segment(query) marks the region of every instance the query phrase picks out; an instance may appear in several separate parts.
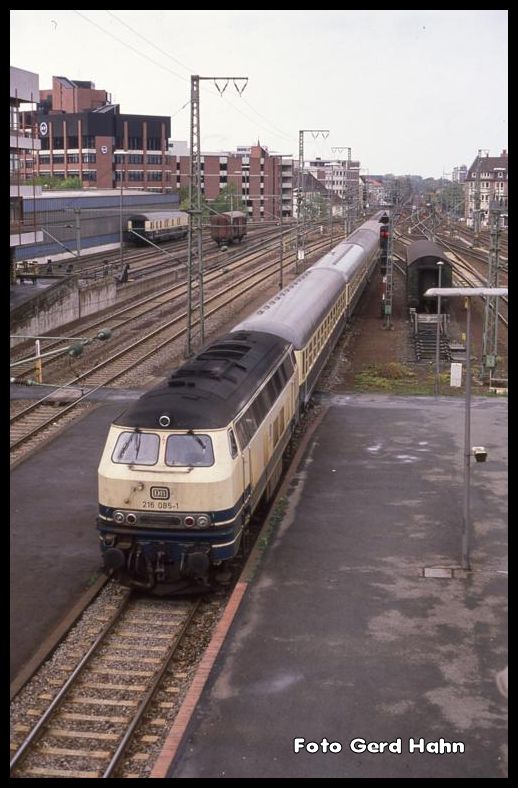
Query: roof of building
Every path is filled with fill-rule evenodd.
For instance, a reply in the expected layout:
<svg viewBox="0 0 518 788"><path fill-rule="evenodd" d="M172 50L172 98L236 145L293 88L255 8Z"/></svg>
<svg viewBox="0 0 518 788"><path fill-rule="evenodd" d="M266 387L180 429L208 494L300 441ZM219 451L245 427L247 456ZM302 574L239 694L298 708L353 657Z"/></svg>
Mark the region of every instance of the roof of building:
<svg viewBox="0 0 518 788"><path fill-rule="evenodd" d="M109 189L101 189L90 188L82 190L60 189L43 191L39 197L46 199L81 198L93 198L120 197L121 193L121 188ZM140 196L151 194L158 194L155 192L146 192L141 189L137 189L123 188L122 193L123 197Z"/></svg>
<svg viewBox="0 0 518 788"><path fill-rule="evenodd" d="M476 174L477 168L477 164L479 161L479 172L490 173L496 169L503 169L507 174L508 166L508 158L507 151L503 151L501 155L497 157L483 156L485 157L476 157L468 171L468 178L472 177L472 175Z"/></svg>

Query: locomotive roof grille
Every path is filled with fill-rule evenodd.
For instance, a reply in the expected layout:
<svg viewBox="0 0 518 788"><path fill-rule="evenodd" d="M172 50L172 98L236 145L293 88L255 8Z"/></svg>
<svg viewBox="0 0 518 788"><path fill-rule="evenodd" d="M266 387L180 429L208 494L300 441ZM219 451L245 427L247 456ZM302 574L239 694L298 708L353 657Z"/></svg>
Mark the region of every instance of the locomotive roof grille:
<svg viewBox="0 0 518 788"><path fill-rule="evenodd" d="M163 383L146 393L114 421L119 426L147 429L160 429L159 419L165 412L171 417L171 429L214 429L226 427L242 409L283 358L290 344L276 336L262 332L240 331L217 341L178 369Z"/></svg>

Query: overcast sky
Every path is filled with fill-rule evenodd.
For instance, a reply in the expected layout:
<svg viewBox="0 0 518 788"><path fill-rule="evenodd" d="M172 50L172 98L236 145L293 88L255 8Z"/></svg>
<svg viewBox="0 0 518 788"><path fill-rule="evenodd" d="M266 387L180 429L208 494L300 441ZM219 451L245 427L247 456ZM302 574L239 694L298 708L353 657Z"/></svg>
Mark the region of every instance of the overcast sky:
<svg viewBox="0 0 518 788"><path fill-rule="evenodd" d="M353 159L360 159L362 172L406 174L439 177L461 164L470 165L480 149L487 149L496 156L507 146L507 10L472 10L248 11L12 10L10 65L38 73L40 88L51 88L53 75L94 82L97 89L106 89L124 113L172 116L172 140L189 140L190 75L249 77L241 99L232 83L221 97L211 81L202 81L199 100L202 151L226 150L259 142L274 151L298 156L299 129L329 129L327 138L304 133L304 158L347 156L332 149L351 147Z"/></svg>

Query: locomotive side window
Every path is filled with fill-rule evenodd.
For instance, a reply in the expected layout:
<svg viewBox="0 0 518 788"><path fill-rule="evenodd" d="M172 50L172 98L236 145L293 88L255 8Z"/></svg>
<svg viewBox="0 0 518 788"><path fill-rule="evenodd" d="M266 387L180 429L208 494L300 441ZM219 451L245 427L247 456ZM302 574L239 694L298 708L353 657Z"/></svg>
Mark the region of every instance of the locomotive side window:
<svg viewBox="0 0 518 788"><path fill-rule="evenodd" d="M287 383L294 371L293 360L291 356L287 356L281 365L263 388L259 394L251 403L245 412L240 418L236 424L236 430L240 444L243 448L248 444L271 408L274 401L278 399Z"/></svg>
<svg viewBox="0 0 518 788"><path fill-rule="evenodd" d="M173 466L182 466L207 467L214 464L214 459L212 442L209 436L205 435L191 434L193 435L172 435L167 438L165 459L166 465Z"/></svg>
<svg viewBox="0 0 518 788"><path fill-rule="evenodd" d="M135 431L133 432L124 432L119 435L117 442L112 455L112 461L115 463L148 465L153 465L157 463L159 450L159 438L157 434L144 433Z"/></svg>
<svg viewBox="0 0 518 788"><path fill-rule="evenodd" d="M229 428L228 433L229 445L230 449L231 457L234 458L238 455L238 449L235 436L233 430Z"/></svg>

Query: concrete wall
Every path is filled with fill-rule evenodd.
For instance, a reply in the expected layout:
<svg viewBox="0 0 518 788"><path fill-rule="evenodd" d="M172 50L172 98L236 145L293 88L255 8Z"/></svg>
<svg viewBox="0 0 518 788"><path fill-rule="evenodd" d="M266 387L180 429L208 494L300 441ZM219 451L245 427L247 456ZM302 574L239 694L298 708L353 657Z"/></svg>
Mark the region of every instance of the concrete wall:
<svg viewBox="0 0 518 788"><path fill-rule="evenodd" d="M181 269L175 269L166 273L159 274L134 281L131 281L131 270L130 273L130 282L118 286L117 291L117 304L121 304L129 300L154 292L158 293L179 282L186 282L186 276L185 269L182 265Z"/></svg>
<svg viewBox="0 0 518 788"><path fill-rule="evenodd" d="M23 334L37 336L52 334L52 330L85 316L110 307L116 302L116 284L111 280L102 280L90 283L79 282L74 276L57 282L38 294L33 298L10 312L10 334ZM11 347L26 340L11 339Z"/></svg>

